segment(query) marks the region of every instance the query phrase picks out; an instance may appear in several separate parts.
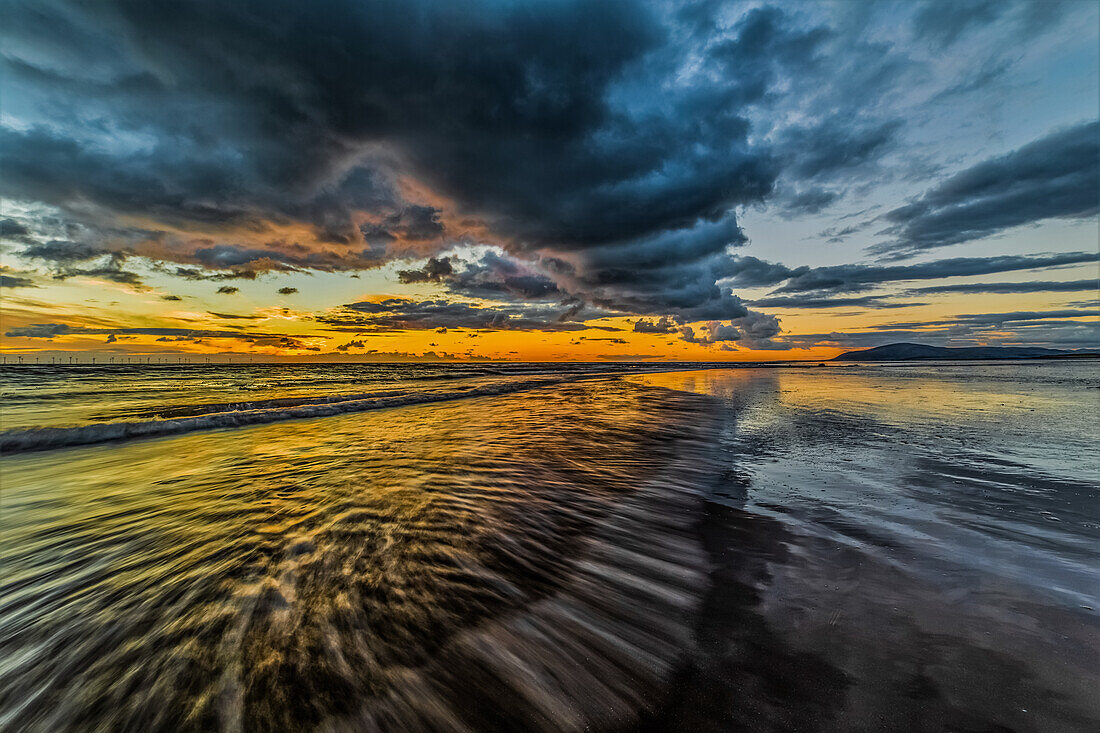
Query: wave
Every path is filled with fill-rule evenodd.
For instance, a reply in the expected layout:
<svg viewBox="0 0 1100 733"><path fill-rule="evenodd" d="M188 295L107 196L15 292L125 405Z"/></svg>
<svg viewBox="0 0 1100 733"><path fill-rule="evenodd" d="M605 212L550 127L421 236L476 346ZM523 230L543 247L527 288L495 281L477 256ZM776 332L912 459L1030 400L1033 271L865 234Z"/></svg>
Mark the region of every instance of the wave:
<svg viewBox="0 0 1100 733"><path fill-rule="evenodd" d="M382 398L392 398L409 394L409 390L389 390L354 394L322 395L323 394L246 401L215 403L202 403L171 406L134 413L133 417L160 418L177 418L198 416L215 413L255 411L269 409L294 407L313 404L334 404Z"/></svg>
<svg viewBox="0 0 1100 733"><path fill-rule="evenodd" d="M553 378L528 380L450 391L414 392L404 391L348 395L274 399L251 402L207 404L175 409L206 409L202 414L162 419L110 422L68 427L48 427L0 431L0 454L6 455L143 438L167 436L203 430L242 427L286 420L325 417L349 413L475 397L499 395L564 382L565 378Z"/></svg>

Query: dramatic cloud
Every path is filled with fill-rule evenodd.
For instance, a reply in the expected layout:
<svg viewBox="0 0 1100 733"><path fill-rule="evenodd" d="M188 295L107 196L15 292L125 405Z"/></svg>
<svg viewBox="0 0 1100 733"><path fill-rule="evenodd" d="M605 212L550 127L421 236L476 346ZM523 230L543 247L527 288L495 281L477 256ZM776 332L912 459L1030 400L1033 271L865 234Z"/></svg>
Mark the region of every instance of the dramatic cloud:
<svg viewBox="0 0 1100 733"><path fill-rule="evenodd" d="M103 250L96 249L87 244L69 241L54 240L32 245L19 252L20 256L30 259L36 259L58 264L70 264L94 259L105 254Z"/></svg>
<svg viewBox="0 0 1100 733"><path fill-rule="evenodd" d="M450 258L439 258L431 257L420 270L405 270L398 273L400 282L407 283L441 282L455 273Z"/></svg>
<svg viewBox="0 0 1100 733"><path fill-rule="evenodd" d="M663 334L675 332L679 329L679 324L667 317L663 317L654 321L640 319L634 323L633 330L638 333L657 334Z"/></svg>
<svg viewBox="0 0 1100 733"><path fill-rule="evenodd" d="M549 331L577 331L592 328L608 331L616 331L621 329L608 326L590 326L570 319L571 312L547 305L483 306L471 303L455 302L440 299L419 301L401 298L391 298L380 301L352 303L335 312L319 317L318 321L336 330L351 331L392 330L444 330L458 328L486 330Z"/></svg>
<svg viewBox="0 0 1100 733"><path fill-rule="evenodd" d="M11 218L0 219L0 238L12 241L20 241L30 233L28 228L23 223Z"/></svg>
<svg viewBox="0 0 1100 733"><path fill-rule="evenodd" d="M898 120L870 124L850 119L832 118L814 127L794 127L784 132L783 147L789 157L788 171L799 179L812 179L858 167L877 159L882 151L888 148L894 142L902 127L902 122Z"/></svg>
<svg viewBox="0 0 1100 733"><path fill-rule="evenodd" d="M444 234L444 226L439 219L441 211L431 206L411 205L399 211L388 215L379 222L368 222L361 225L360 230L365 240L371 244L384 244L399 237L413 241L422 241L436 239Z"/></svg>
<svg viewBox="0 0 1100 733"><path fill-rule="evenodd" d="M893 224L886 232L896 238L871 248L874 252L890 255L906 255L913 252L960 243L989 236L1013 227L1053 218L1080 219L1095 217L1100 209L1100 122L1091 122L1054 133L1007 154L975 165L948 178L912 203L889 212L884 218Z"/></svg>
<svg viewBox="0 0 1100 733"><path fill-rule="evenodd" d="M784 210L791 214L817 214L838 200L841 196L839 192L817 187L811 187L804 189L790 192L783 201Z"/></svg>
<svg viewBox="0 0 1100 733"><path fill-rule="evenodd" d="M973 346L986 345L1019 346L1035 345L1056 348L1097 348L1100 343L1100 309L1083 308L1042 311L971 314L962 314L954 317L932 320L904 321L845 332L786 335L782 340L791 346L808 348L823 345L833 345L845 348L875 346L896 342L911 342L947 346Z"/></svg>
<svg viewBox="0 0 1100 733"><path fill-rule="evenodd" d="M1022 311L1002 313L967 314L958 315L949 319L888 323L887 328L915 328L935 326L941 326L964 323L991 326L1002 326L1006 324L1033 321L1048 321L1052 319L1077 319L1087 317L1100 317L1100 308L1093 309L1066 309L1047 311ZM1100 326L1100 322L1093 325Z"/></svg>
<svg viewBox="0 0 1100 733"><path fill-rule="evenodd" d="M959 171L973 146L997 145L996 127L940 140L945 118L979 119L991 87L1026 55L1056 54L1029 42L1071 13L1094 19L1093 8L1047 3L795 4L581 0L523 3L476 0L182 1L178 2L41 0L8 4L1 29L5 119L0 123L0 196L14 204L0 222L5 251L35 271L4 271L4 287L60 287L50 279L98 278L139 290L171 291L170 278L214 283L218 294L238 294L237 282L279 277L279 296L309 291L308 274L381 269L363 283L394 271L408 298L372 299L323 311L320 321L344 330L480 328L573 331L600 317L630 316L635 332L673 334L694 323L696 342L719 345L778 344L779 322L746 307L738 288L777 288L751 302L758 309L885 308L908 305L861 293L887 283L1054 267L1096 261L1087 252L1031 256L1009 246L998 257L970 257L893 267L881 263L791 267L768 260L799 256L789 248L821 245L828 255L805 260L850 264L854 237L879 232L873 251L888 259L990 236L1049 219L1084 220L1098 209L1098 124L1077 111L1040 115L1033 124L1078 123ZM984 42L964 50L961 43L981 34Z"/></svg>
<svg viewBox="0 0 1100 733"><path fill-rule="evenodd" d="M448 200L454 213L482 223L499 243L530 261L561 258L564 274L540 285L586 299L592 285L603 307L631 307L642 313L676 312L689 317L736 317L742 308L712 278L728 247L742 242L733 207L764 200L774 186L780 161L765 145L753 147L746 110L784 82L781 70L809 64L825 30L801 28L775 9L755 11L717 35L701 66L685 77L696 46L681 43L664 10L643 2L572 0L526 6L485 2L276 2L257 7L198 1L170 5L122 2L73 8L61 0L46 0L32 12L16 5L7 21L21 41L11 46L6 70L15 94L73 111L59 123L3 128L0 145L6 163L2 195L49 204L92 230L124 216L157 222L153 230L132 235L138 251L208 268L357 270L379 264L392 244L438 241L449 231L442 209L401 188L407 178ZM273 227L306 224L316 242L347 246L347 251L286 239L261 245L221 240L198 248L166 230L251 232L254 240ZM636 277L629 262L640 249L649 252ZM816 172L832 163L810 163Z"/></svg>
<svg viewBox="0 0 1100 733"><path fill-rule="evenodd" d="M1087 280L1063 281L1038 281L995 283L966 283L924 287L909 290L910 293L935 294L962 293L972 294L979 293L1004 294L1038 293L1045 292L1091 292L1100 294L1100 280L1094 278Z"/></svg>
<svg viewBox="0 0 1100 733"><path fill-rule="evenodd" d="M213 272L205 271L193 268L185 268L177 267L170 271L172 275L181 279L199 281L253 280L256 280L257 274L255 270L232 270L224 272Z"/></svg>
<svg viewBox="0 0 1100 733"><path fill-rule="evenodd" d="M489 250L481 253L476 259L463 259L457 256L429 258L420 269L399 271L399 281L405 283L436 283L444 286L453 293L465 296L492 300L519 301L556 299L569 306L568 320L577 320L576 315L586 309L582 300L566 298L552 280L545 275L535 271L535 265L512 257L500 251ZM590 318L605 315L590 308L585 312Z"/></svg>
<svg viewBox="0 0 1100 733"><path fill-rule="evenodd" d="M842 265L811 268L805 266L792 268L746 256L736 258L733 270L729 276L729 281L743 287L756 287L786 284L776 289L775 293L802 293L816 291L840 293L868 290L885 283L962 276L984 275L1007 272L1048 268L1100 261L1100 253L1080 252L1046 255L1011 255L969 258L954 258L907 265Z"/></svg>
<svg viewBox="0 0 1100 733"><path fill-rule="evenodd" d="M876 309L887 308L900 308L924 305L926 303L904 302L890 302L882 296L834 297L819 297L811 295L800 295L798 296L778 296L759 299L751 301L752 305L759 307L797 309L822 309L844 307L872 308Z"/></svg>
<svg viewBox="0 0 1100 733"><path fill-rule="evenodd" d="M737 342L741 345L752 349L787 348L771 340L782 332L777 317L750 310L747 315L734 322L724 323L717 321L711 321L696 329L690 326L682 326L677 329L681 340L691 343L707 345L720 344L726 350L732 350L723 342Z"/></svg>
<svg viewBox="0 0 1100 733"><path fill-rule="evenodd" d="M843 332L803 334L783 338L788 347L809 348L823 345L844 348L857 348L878 346L899 342L913 342L930 345L947 346L1038 346L1053 348L1084 348L1095 351L1100 340L1100 323L1085 321L1039 321L1000 325L981 325L962 323L914 328L876 328Z"/></svg>
<svg viewBox="0 0 1100 733"><path fill-rule="evenodd" d="M44 323L14 328L7 331L4 336L43 339L51 339L63 336L77 336L108 335L108 343L131 336L145 335L150 336L159 336L158 341L195 341L201 339L233 339L259 346L274 346L282 348L316 351L320 348L311 345L294 336L275 333L172 328L95 328L71 325L63 323Z"/></svg>
<svg viewBox="0 0 1100 733"><path fill-rule="evenodd" d="M25 288L36 287L33 277L30 277L31 273L28 273L14 270L6 266L0 266L0 287L9 288Z"/></svg>

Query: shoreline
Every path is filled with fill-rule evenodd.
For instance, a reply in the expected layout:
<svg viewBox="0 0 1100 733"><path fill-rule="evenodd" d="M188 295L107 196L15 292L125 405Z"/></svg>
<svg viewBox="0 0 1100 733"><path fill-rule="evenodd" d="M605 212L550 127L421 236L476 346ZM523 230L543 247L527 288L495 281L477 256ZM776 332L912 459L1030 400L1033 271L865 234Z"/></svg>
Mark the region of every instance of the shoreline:
<svg viewBox="0 0 1100 733"><path fill-rule="evenodd" d="M578 374L538 378L447 392L414 392L406 390L390 395L321 395L270 399L273 407L266 409L217 409L223 406L211 403L207 414L171 418L130 421L95 422L73 426L18 428L0 432L0 457L62 449L167 437L203 431L250 427L286 421L314 419L356 413L511 394L561 384L598 380L613 380L636 376L694 371L679 368L666 370L649 370L637 372Z"/></svg>

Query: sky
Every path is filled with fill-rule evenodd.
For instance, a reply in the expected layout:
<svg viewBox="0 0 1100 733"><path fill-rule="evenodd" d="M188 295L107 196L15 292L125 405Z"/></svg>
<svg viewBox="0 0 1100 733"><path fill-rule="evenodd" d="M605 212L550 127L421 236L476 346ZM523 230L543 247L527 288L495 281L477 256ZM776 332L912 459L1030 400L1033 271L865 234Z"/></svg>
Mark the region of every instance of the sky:
<svg viewBox="0 0 1100 733"><path fill-rule="evenodd" d="M0 235L0 350L7 359L221 359L371 361L422 359L590 360L738 360L827 358L850 349L903 341L949 346L1022 345L1075 349L1100 347L1100 4L1089 1L822 2L818 3L446 0L193 1L189 2L0 0Z"/></svg>

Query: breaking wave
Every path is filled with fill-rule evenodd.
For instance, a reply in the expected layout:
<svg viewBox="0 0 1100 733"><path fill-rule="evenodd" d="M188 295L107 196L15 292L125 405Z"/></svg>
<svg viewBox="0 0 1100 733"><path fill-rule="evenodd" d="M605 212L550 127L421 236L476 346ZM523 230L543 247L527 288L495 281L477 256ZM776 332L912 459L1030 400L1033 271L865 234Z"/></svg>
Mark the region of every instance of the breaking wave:
<svg viewBox="0 0 1100 733"><path fill-rule="evenodd" d="M342 395L321 395L240 402L213 403L167 407L155 413L166 418L98 423L67 427L46 427L0 431L0 454L12 454L135 439L175 435L201 430L243 427L287 420L325 417L349 413L475 397L500 395L559 383L566 380L560 377L516 381L451 390L426 391L398 390Z"/></svg>

